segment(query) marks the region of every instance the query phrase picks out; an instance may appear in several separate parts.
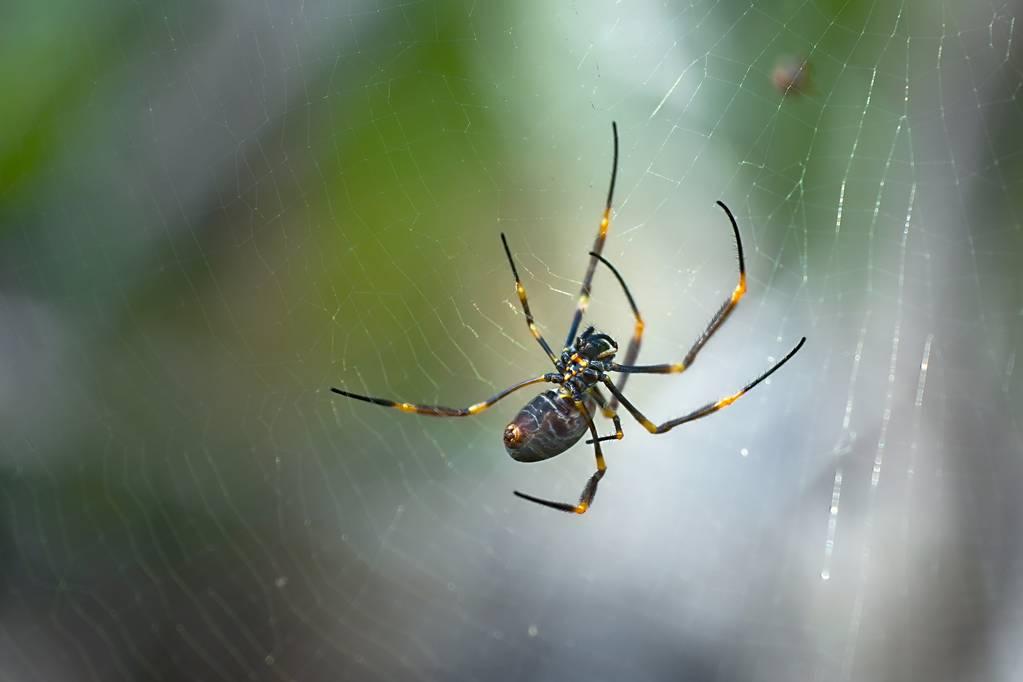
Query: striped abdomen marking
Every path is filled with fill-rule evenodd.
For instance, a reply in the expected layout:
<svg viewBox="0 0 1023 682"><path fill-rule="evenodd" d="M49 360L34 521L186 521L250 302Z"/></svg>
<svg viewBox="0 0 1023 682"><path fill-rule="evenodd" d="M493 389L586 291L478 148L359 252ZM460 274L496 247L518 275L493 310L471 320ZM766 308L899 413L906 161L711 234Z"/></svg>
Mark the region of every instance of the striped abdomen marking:
<svg viewBox="0 0 1023 682"><path fill-rule="evenodd" d="M560 454L576 443L587 430L589 421L578 410L571 399L560 396L557 390L550 390L538 395L526 405L507 426L504 432L504 445L509 455L517 461L526 462L542 461ZM593 401L587 397L584 404L592 416L595 408Z"/></svg>

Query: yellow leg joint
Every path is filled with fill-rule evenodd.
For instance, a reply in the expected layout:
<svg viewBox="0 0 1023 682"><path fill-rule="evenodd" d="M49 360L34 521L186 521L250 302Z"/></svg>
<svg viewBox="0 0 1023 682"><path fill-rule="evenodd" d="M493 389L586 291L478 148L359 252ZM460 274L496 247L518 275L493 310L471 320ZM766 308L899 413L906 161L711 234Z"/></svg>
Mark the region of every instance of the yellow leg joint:
<svg viewBox="0 0 1023 682"><path fill-rule="evenodd" d="M730 405L733 403L745 393L741 391L734 394L724 398L718 401L714 406L715 409L719 409Z"/></svg>
<svg viewBox="0 0 1023 682"><path fill-rule="evenodd" d="M740 281L733 291L731 297L731 301L733 305L739 301L745 293L747 289L746 279L745 274L740 276Z"/></svg>
<svg viewBox="0 0 1023 682"><path fill-rule="evenodd" d="M586 503L579 503L576 507L574 511L575 513L580 515L584 514L587 510L589 505Z"/></svg>

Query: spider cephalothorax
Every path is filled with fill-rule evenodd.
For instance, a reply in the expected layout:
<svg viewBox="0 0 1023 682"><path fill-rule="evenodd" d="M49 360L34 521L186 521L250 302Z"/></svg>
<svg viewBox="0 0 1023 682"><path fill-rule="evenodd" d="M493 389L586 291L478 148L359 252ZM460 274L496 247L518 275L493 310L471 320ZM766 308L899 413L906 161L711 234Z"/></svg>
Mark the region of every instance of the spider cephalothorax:
<svg viewBox="0 0 1023 682"><path fill-rule="evenodd" d="M591 325L575 341L573 347L564 349L559 359L555 361L556 368L562 376L561 393L567 397L580 398L584 392L596 386L603 378L605 373L610 367L613 359L618 350L618 345L609 335L595 332Z"/></svg>
<svg viewBox="0 0 1023 682"><path fill-rule="evenodd" d="M556 370L518 383L485 401L462 408L415 404L365 396L336 388L330 390L344 396L408 412L436 416L467 416L479 414L514 391L534 384L549 383L557 386L538 395L525 405L504 430L503 441L508 454L517 461L534 462L551 458L570 448L588 431L593 437L585 442L594 446L596 471L587 482L576 505L556 502L514 491L518 497L555 509L582 514L590 507L606 468L600 442L623 439L620 418L615 410L619 403L650 433L664 433L681 424L707 416L731 404L782 366L802 347L805 337L777 363L743 388L682 416L657 425L644 416L622 393L629 373L678 374L691 366L702 347L726 320L746 291L746 275L742 246L737 223L729 209L719 201L731 223L738 253L739 281L690 350L680 362L652 365L632 365L638 354L645 325L633 297L618 270L601 255L608 230L618 162L617 126L612 122L614 147L611 181L603 214L562 353L557 357L535 323L511 251L503 233L501 238L515 281L515 288L528 328ZM580 336L576 335L590 299L592 281L598 262L607 267L621 286L634 316L634 331L624 354L624 365L613 362L619 346L612 338L589 327ZM594 421L598 407L613 422L615 434L599 437ZM611 400L604 397L601 386L610 392ZM612 380L610 373L618 373L617 380Z"/></svg>

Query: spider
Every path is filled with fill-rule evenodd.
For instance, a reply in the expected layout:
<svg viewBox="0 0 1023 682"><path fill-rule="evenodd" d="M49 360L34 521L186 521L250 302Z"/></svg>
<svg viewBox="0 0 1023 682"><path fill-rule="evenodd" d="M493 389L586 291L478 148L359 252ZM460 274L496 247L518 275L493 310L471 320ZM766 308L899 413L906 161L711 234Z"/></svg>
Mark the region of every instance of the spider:
<svg viewBox="0 0 1023 682"><path fill-rule="evenodd" d="M600 443L624 437L617 409L619 403L651 434L662 434L679 425L705 417L733 403L766 379L794 356L806 341L805 337L779 361L741 389L677 418L656 425L627 399L623 392L629 374L679 374L690 367L701 349L726 320L746 292L746 271L739 229L733 214L722 201L717 202L730 220L738 253L739 282L722 304L703 332L680 362L650 365L634 365L641 343L645 325L634 299L619 271L601 255L609 227L617 172L619 142L616 122L612 122L613 144L613 163L607 199L564 347L559 356L555 354L535 323L513 256L503 233L501 239L515 282L515 287L529 330L556 370L519 382L484 401L462 408L416 404L362 395L331 387L333 392L349 398L393 408L403 412L442 417L462 417L480 414L511 393L535 384L548 383L558 386L538 395L526 404L504 430L503 440L507 453L518 462L534 462L546 460L565 452L589 430L596 460L596 471L588 480L576 504L557 502L514 491L519 498L560 511L584 514L592 505L598 486L607 469ZM623 290L634 317L634 330L625 352L624 365L613 362L620 347L614 339L590 326L576 336L589 303L592 281L598 262L608 268ZM613 424L616 433L600 437L593 420L598 407ZM612 395L610 401L602 394L601 385ZM621 374L615 382L608 373Z"/></svg>

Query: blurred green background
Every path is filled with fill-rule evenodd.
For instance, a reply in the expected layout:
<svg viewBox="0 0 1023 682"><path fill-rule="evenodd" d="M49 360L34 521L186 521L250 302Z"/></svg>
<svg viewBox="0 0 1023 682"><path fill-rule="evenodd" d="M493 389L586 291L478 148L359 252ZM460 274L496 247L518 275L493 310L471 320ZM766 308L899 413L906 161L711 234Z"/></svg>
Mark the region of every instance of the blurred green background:
<svg viewBox="0 0 1023 682"><path fill-rule="evenodd" d="M1019 5L944 0L800 2L218 2L15 3L0 12L0 653L0 680L357 679L1015 680L1022 670L1019 512L1022 282ZM718 415L656 438L625 418L626 439L605 448L610 468L591 512L580 518L531 506L511 496L512 489L573 502L593 468L585 445L553 461L525 466L509 459L499 441L505 422L536 392L524 391L472 420L410 416L337 397L329 386L414 402L466 406L547 368L520 312L498 234L507 233L541 329L554 346L563 341L607 189L613 119L622 139L615 212L605 254L626 276L648 323L640 362L678 361L735 284L735 253L718 198L735 211L745 243L750 293L685 377L634 377L628 394L658 423L734 391L807 335L806 349L770 381ZM624 341L633 328L625 300L607 272L598 272L588 320ZM778 77L805 59L810 79L781 92Z"/></svg>

